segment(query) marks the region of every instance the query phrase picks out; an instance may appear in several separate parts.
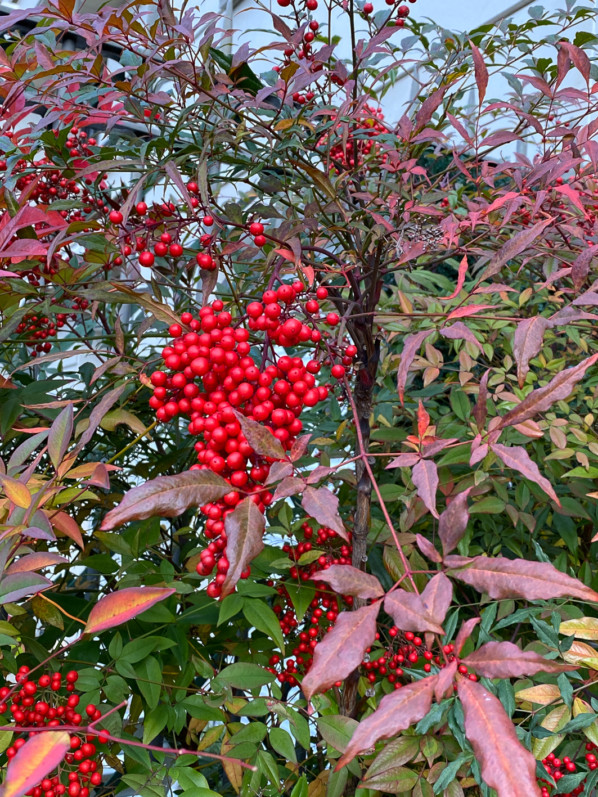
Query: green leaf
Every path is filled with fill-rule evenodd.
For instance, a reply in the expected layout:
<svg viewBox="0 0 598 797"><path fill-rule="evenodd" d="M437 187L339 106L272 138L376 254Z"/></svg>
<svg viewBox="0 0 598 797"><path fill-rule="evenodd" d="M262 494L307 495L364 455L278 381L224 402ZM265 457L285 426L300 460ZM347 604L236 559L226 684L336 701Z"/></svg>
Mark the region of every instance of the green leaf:
<svg viewBox="0 0 598 797"><path fill-rule="evenodd" d="M284 640L280 624L276 615L271 608L263 602L255 600L245 600L243 608L243 614L249 623L274 641L280 650L284 653Z"/></svg>
<svg viewBox="0 0 598 797"><path fill-rule="evenodd" d="M295 747L288 733L281 728L275 727L269 731L269 741L274 750L285 759L297 763Z"/></svg>
<svg viewBox="0 0 598 797"><path fill-rule="evenodd" d="M215 680L217 683L248 691L259 688L273 682L276 676L258 665L251 663L237 662L224 668L220 672Z"/></svg>
<svg viewBox="0 0 598 797"><path fill-rule="evenodd" d="M162 689L162 665L154 656L148 656L138 664L134 669L138 679L137 684L147 704L151 708L155 708L158 704Z"/></svg>

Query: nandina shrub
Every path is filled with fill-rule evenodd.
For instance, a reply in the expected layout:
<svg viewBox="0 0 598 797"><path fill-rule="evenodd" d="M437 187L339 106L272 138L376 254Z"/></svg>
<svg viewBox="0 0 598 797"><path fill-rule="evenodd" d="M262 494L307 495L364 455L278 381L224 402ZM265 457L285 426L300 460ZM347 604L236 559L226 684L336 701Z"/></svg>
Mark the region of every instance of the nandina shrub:
<svg viewBox="0 0 598 797"><path fill-rule="evenodd" d="M1 760L5 797L108 794L269 795L377 794L520 797L593 793L598 782L596 519L598 350L595 344L596 81L594 12L574 4L551 14L534 5L526 19L461 33L436 28L417 5L278 0L278 13L261 12L268 42L227 48L226 23L210 10L179 12L163 2L81 14L63 0L3 18L0 253L1 604ZM418 77L414 99L397 114L397 79L408 68Z"/></svg>

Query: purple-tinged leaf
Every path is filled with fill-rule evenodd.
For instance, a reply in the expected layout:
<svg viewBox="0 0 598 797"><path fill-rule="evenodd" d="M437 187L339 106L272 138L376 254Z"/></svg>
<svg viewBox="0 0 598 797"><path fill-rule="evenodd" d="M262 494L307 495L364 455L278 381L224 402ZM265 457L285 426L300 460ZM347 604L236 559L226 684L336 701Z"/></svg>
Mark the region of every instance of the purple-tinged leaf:
<svg viewBox="0 0 598 797"><path fill-rule="evenodd" d="M270 430L260 423L243 415L243 414L235 410L235 415L241 426L242 431L249 444L259 456L280 460L285 458L285 453L281 443L273 434Z"/></svg>
<svg viewBox="0 0 598 797"><path fill-rule="evenodd" d="M450 339L462 339L473 344L481 351L483 350L482 345L473 332L464 322L458 321L450 325L440 328L439 332L444 337Z"/></svg>
<svg viewBox="0 0 598 797"><path fill-rule="evenodd" d="M122 624L131 620L154 605L170 596L176 592L175 588L157 587L131 587L113 592L102 598L94 605L90 613L83 634L95 634Z"/></svg>
<svg viewBox="0 0 598 797"><path fill-rule="evenodd" d="M479 279L480 283L489 279L493 276L499 273L503 266L509 261L527 249L541 234L546 227L554 220L550 218L523 230L508 240L492 258L490 262Z"/></svg>
<svg viewBox="0 0 598 797"><path fill-rule="evenodd" d="M309 442L312 436L311 434L304 434L294 440L291 446L289 456L292 462L295 462L302 458L307 452Z"/></svg>
<svg viewBox="0 0 598 797"><path fill-rule="evenodd" d="M451 555L445 558L445 566L449 568L451 577L456 578L473 587L480 592L486 592L492 599L515 598L523 598L529 600L548 600L561 597L572 597L598 603L598 593L578 580L560 571L549 563L542 563L520 559L510 559L503 557L492 557L479 556L471 558Z"/></svg>
<svg viewBox="0 0 598 797"><path fill-rule="evenodd" d="M523 651L516 645L510 642L498 642L492 641L483 645L478 649L463 659L463 663L474 670L477 674L489 678L519 678L533 675L539 672L559 673L564 671L577 669L575 665L561 663L547 659L534 651Z"/></svg>
<svg viewBox="0 0 598 797"><path fill-rule="evenodd" d="M320 525L328 527L334 531L345 540L348 540L348 535L338 512L338 497L325 487L316 488L309 486L305 490L302 500L302 507L308 515L316 520Z"/></svg>
<svg viewBox="0 0 598 797"><path fill-rule="evenodd" d="M478 397L472 413L476 422L476 424L479 430L483 429L486 421L487 413L488 387L487 387L490 371L486 370L482 377L479 387Z"/></svg>
<svg viewBox="0 0 598 797"><path fill-rule="evenodd" d="M466 532L469 516L467 501L471 488L469 488L454 497L441 514L439 518L438 532L442 545L444 555L449 554L458 544Z"/></svg>
<svg viewBox="0 0 598 797"><path fill-rule="evenodd" d="M302 492L305 488L305 484L304 480L298 477L289 476L283 479L277 486L273 496L273 503L279 500Z"/></svg>
<svg viewBox="0 0 598 797"><path fill-rule="evenodd" d="M597 255L598 245L592 245L583 250L573 263L571 269L571 275L575 289L578 290L582 287L589 274L591 260Z"/></svg>
<svg viewBox="0 0 598 797"><path fill-rule="evenodd" d="M542 475L537 465L530 457L525 448L518 446L512 446L508 447L497 443L490 445L491 450L495 453L506 466L519 472L526 478L535 483L559 506L561 505L552 485L548 479Z"/></svg>
<svg viewBox="0 0 598 797"><path fill-rule="evenodd" d="M127 522L156 516L167 517L176 517L192 506L201 506L222 497L231 490L230 484L217 474L207 469L191 470L173 476L161 476L129 490L124 496L120 504L106 515L101 525L102 530L112 529Z"/></svg>
<svg viewBox="0 0 598 797"><path fill-rule="evenodd" d="M251 498L247 497L237 505L234 511L225 518L225 527L227 538L226 554L229 562L226 578L222 586L222 598L233 591L243 572L264 548L263 537L265 526L265 519L263 514L254 503Z"/></svg>
<svg viewBox="0 0 598 797"><path fill-rule="evenodd" d="M435 90L431 95L426 98L420 106L415 119L415 130L417 131L423 128L431 120L434 113L441 104L448 88L448 84Z"/></svg>
<svg viewBox="0 0 598 797"><path fill-rule="evenodd" d="M522 387L525 381L525 377L529 371L529 361L538 354L542 347L543 343L544 334L546 330L550 325L548 319L542 316L535 316L519 322L516 328L513 341L513 352L517 365L517 373L519 386Z"/></svg>
<svg viewBox="0 0 598 797"><path fill-rule="evenodd" d="M409 369L422 343L432 334L433 330L424 330L408 336L405 338L399 366L397 373L397 383L399 399L402 405L404 402L404 395Z"/></svg>
<svg viewBox="0 0 598 797"><path fill-rule="evenodd" d="M421 498L427 509L431 512L434 517L438 517L436 506L436 496L439 480L436 464L432 461L422 459L413 467L411 476L413 482L417 489L418 496Z"/></svg>
<svg viewBox="0 0 598 797"><path fill-rule="evenodd" d="M43 576L33 572L21 572L4 575L0 582L0 605L17 601L22 598L34 595L53 586L52 582Z"/></svg>
<svg viewBox="0 0 598 797"><path fill-rule="evenodd" d="M582 75L586 82L587 83L590 77L591 62L586 53L579 47L567 41L562 41L558 43L560 49L566 50L567 54L575 66Z"/></svg>
<svg viewBox="0 0 598 797"><path fill-rule="evenodd" d="M437 676L430 676L406 685L382 698L376 711L360 723L356 729L350 742L335 768L337 770L349 763L355 756L373 747L378 740L389 738L405 730L423 718L430 710L437 680Z"/></svg>
<svg viewBox="0 0 598 797"><path fill-rule="evenodd" d="M536 762L533 755L519 742L514 726L498 699L480 684L463 677L458 684L458 693L463 706L465 722L465 733L473 748L476 758L480 764L482 777L488 786L496 790L498 797L540 797L541 793L536 777Z"/></svg>
<svg viewBox="0 0 598 797"><path fill-rule="evenodd" d="M557 401L562 400L568 397L577 383L582 379L588 369L598 361L598 352L585 359L576 365L560 372L545 386L532 391L517 405L502 417L495 428L500 429L522 423L537 414L546 411Z"/></svg>
<svg viewBox="0 0 598 797"><path fill-rule="evenodd" d="M73 426L73 405L69 403L60 413L53 422L48 435L48 452L54 468L58 468L67 449L72 436Z"/></svg>
<svg viewBox="0 0 598 797"><path fill-rule="evenodd" d="M276 461L272 464L265 484L268 485L279 481L293 475L293 464L285 460L280 461Z"/></svg>
<svg viewBox="0 0 598 797"><path fill-rule="evenodd" d="M385 611L392 617L396 626L401 630L418 631L427 631L439 634L445 634L442 625L451 602L452 596L452 585L449 579L442 573L437 573L428 583L422 595L398 589L388 594L385 599L384 604Z"/></svg>
<svg viewBox="0 0 598 797"><path fill-rule="evenodd" d="M376 621L381 603L377 602L353 611L342 612L332 628L318 644L314 650L312 666L302 681L301 687L308 701L314 694L326 691L338 681L342 681L361 664L366 649L375 641L376 629Z"/></svg>
<svg viewBox="0 0 598 797"><path fill-rule="evenodd" d="M57 729L31 736L9 761L2 790L2 797L21 797L33 789L60 765L70 748L70 737L68 732Z"/></svg>
<svg viewBox="0 0 598 797"><path fill-rule="evenodd" d="M325 570L319 571L311 576L312 580L328 584L334 592L340 595L349 595L365 600L378 598L384 595L384 591L377 577L350 565L332 565Z"/></svg>

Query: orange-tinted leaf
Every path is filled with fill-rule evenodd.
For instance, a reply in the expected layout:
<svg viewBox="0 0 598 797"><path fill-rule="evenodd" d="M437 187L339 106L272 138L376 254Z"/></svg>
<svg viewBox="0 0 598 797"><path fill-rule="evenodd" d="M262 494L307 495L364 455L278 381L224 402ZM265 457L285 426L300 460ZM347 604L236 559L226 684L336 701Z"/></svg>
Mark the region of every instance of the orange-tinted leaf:
<svg viewBox="0 0 598 797"><path fill-rule="evenodd" d="M430 709L437 680L437 676L431 676L408 684L386 696L382 699L376 711L360 723L336 767L337 770L347 764L357 755L374 746L378 740L389 738L406 729L412 724L423 718Z"/></svg>
<svg viewBox="0 0 598 797"><path fill-rule="evenodd" d="M467 666L472 668L480 675L490 678L496 678L523 677L542 672L558 673L563 671L575 669L575 666L546 659L539 654L532 651L523 651L515 644L508 642L488 642L462 660Z"/></svg>
<svg viewBox="0 0 598 797"><path fill-rule="evenodd" d="M457 545L465 533L469 519L469 513L467 505L467 501L471 487L470 487L453 498L439 517L438 532L442 545L444 555L449 554Z"/></svg>
<svg viewBox="0 0 598 797"><path fill-rule="evenodd" d="M397 383L399 399L402 405L404 402L404 395L409 369L422 343L432 334L433 330L425 330L409 335L405 338L399 366L397 373Z"/></svg>
<svg viewBox="0 0 598 797"><path fill-rule="evenodd" d="M28 739L9 762L7 769L2 791L2 797L21 797L36 786L49 774L59 766L70 747L70 735L65 731L56 730L41 733Z"/></svg>
<svg viewBox="0 0 598 797"><path fill-rule="evenodd" d="M464 255L458 269L458 273L457 282L455 289L451 295L443 297L440 297L441 301L445 301L450 300L457 297L463 287L468 267L467 257L468 256Z"/></svg>
<svg viewBox="0 0 598 797"><path fill-rule="evenodd" d="M491 598L498 599L520 597L529 600L547 600L560 597L574 597L598 603L598 593L578 580L563 573L550 564L518 559L510 559L503 557L489 557L479 556L471 558L452 555L445 558L445 565L451 570L450 575L468 584L481 592L487 592Z"/></svg>
<svg viewBox="0 0 598 797"><path fill-rule="evenodd" d="M436 506L436 495L439 479L436 465L432 460L422 459L413 466L411 477L413 482L417 489L418 496L421 498L427 509L431 512L433 516L438 517Z"/></svg>
<svg viewBox="0 0 598 797"><path fill-rule="evenodd" d="M344 679L359 666L366 650L374 641L376 632L376 621L380 606L379 602L355 610L342 612L333 627L318 644L314 650L312 667L303 679L301 687L308 701L316 693L327 691L336 682Z"/></svg>
<svg viewBox="0 0 598 797"><path fill-rule="evenodd" d="M235 415L241 426L243 434L256 453L262 456L274 459L285 459L285 453L281 443L273 434L270 430L260 423L250 418L245 417L242 413L235 411Z"/></svg>
<svg viewBox="0 0 598 797"><path fill-rule="evenodd" d="M522 387L526 376L529 371L529 361L538 354L542 347L544 335L546 330L550 325L549 320L542 316L534 316L536 317L527 318L519 322L516 328L513 341L513 352L517 365L517 373L519 386Z"/></svg>
<svg viewBox="0 0 598 797"><path fill-rule="evenodd" d="M249 566L251 562L264 548L263 537L265 522L264 516L249 496L238 504L234 511L225 518L225 526L227 537L226 553L229 563L229 567L222 588L222 598L233 591L244 570Z"/></svg>
<svg viewBox="0 0 598 797"><path fill-rule="evenodd" d="M549 480L542 475L537 465L530 457L525 448L518 446L505 446L494 442L490 447L503 463L508 467L518 471L526 478L534 482L553 500L560 506L560 502Z"/></svg>
<svg viewBox="0 0 598 797"><path fill-rule="evenodd" d="M88 634L95 634L126 622L134 618L154 605L175 593L175 588L155 587L131 587L114 592L102 598L99 602L95 604L90 613L84 631Z"/></svg>
<svg viewBox="0 0 598 797"><path fill-rule="evenodd" d="M5 494L11 502L17 506L25 509L30 506L32 497L26 485L6 475L0 474L0 483Z"/></svg>
<svg viewBox="0 0 598 797"><path fill-rule="evenodd" d="M403 590L396 590L388 594L384 603L385 611L392 616L396 626L401 630L420 631L428 631L440 634L444 633L442 625L452 599L452 585L449 579L442 573L438 573L429 582L421 595Z"/></svg>
<svg viewBox="0 0 598 797"><path fill-rule="evenodd" d="M6 571L8 573L28 572L67 562L66 558L56 553L40 551L23 556L10 564Z"/></svg>
<svg viewBox="0 0 598 797"><path fill-rule="evenodd" d="M81 532L79 527L75 520L66 513L61 511L49 516L50 521L55 529L71 539L81 548L83 548L84 544Z"/></svg>
<svg viewBox="0 0 598 797"><path fill-rule="evenodd" d="M327 583L337 593L341 595L349 595L361 598L365 600L380 597L384 594L384 590L376 577L350 565L331 565L328 569L316 572L312 577L313 580Z"/></svg>
<svg viewBox="0 0 598 797"><path fill-rule="evenodd" d="M495 428L497 429L515 425L531 418L538 413L546 411L557 401L567 398L575 386L583 377L588 368L595 364L598 360L598 352L572 367L559 372L548 384L529 393L524 400L503 416Z"/></svg>
<svg viewBox="0 0 598 797"><path fill-rule="evenodd" d="M513 725L498 699L478 683L465 678L459 681L458 692L463 706L465 721L465 733L473 748L475 756L480 764L482 777L488 786L496 790L498 797L540 797L541 792L536 779L536 763L533 755L519 742Z"/></svg>
<svg viewBox="0 0 598 797"><path fill-rule="evenodd" d="M302 507L310 517L314 518L320 524L333 530L344 539L348 541L348 535L338 512L338 497L325 487L315 488L311 487L307 487L303 495L302 502Z"/></svg>
<svg viewBox="0 0 598 797"><path fill-rule="evenodd" d="M231 490L230 484L215 473L207 469L191 470L172 476L162 476L133 488L125 494L120 504L106 515L100 528L108 530L127 522L155 516L176 517L192 506L199 506L222 497Z"/></svg>

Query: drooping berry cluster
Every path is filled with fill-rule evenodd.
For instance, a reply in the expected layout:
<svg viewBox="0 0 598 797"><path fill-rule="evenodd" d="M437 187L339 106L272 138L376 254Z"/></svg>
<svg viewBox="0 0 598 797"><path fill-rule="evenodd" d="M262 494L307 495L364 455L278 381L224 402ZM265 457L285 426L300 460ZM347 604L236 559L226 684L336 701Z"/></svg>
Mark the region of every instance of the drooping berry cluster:
<svg viewBox="0 0 598 797"><path fill-rule="evenodd" d="M329 158L330 169L338 173L361 166L365 162L375 162L376 166L387 162L388 156L376 139L379 135L389 132L383 123L384 115L382 111L369 105L365 105L356 118L351 124L348 137L340 127L337 135L333 130L321 139L318 144L321 148L330 146Z"/></svg>
<svg viewBox="0 0 598 797"><path fill-rule="evenodd" d="M179 415L188 417L188 431L199 438L195 445L199 462L193 468L207 468L228 479L232 489L222 500L200 507L206 518L205 534L210 542L201 555L197 570L200 575L209 575L216 568L215 580L208 588L209 594L218 598L227 573L225 518L242 499L241 491L252 496L262 512L273 497L264 486L274 460L255 451L242 433L238 413L265 426L288 451L304 427L299 415L305 407L313 407L327 399L332 385L315 383L323 364L330 365L334 379L342 379L358 351L355 346L330 340L317 325L323 322L325 331L335 327L341 319L333 311L320 318L320 302L328 297L328 290L322 286L311 296L299 280L264 292L261 302L249 302L246 308L247 317L235 323L220 299L201 309L198 318L187 312L182 314L181 323L171 325L172 342L161 351L165 370L157 370L150 376L154 390L150 403L160 421L168 421ZM314 356L306 362L305 357L280 355L273 344L287 348L308 345L315 348ZM264 336L259 360L251 355L250 333ZM256 237L262 233L250 227ZM245 321L248 328L239 325Z"/></svg>
<svg viewBox="0 0 598 797"><path fill-rule="evenodd" d="M51 343L47 338L55 338L59 329L63 328L68 320L75 321L79 313L87 309L89 301L77 296L72 303L74 313L66 313L62 312L50 315L38 315L34 313L27 313L16 329L16 333L24 336L24 344L32 348L31 356L35 357L41 353L47 353L51 351ZM56 300L51 300L54 305Z"/></svg>
<svg viewBox="0 0 598 797"><path fill-rule="evenodd" d="M70 731L70 750L56 772L46 777L37 785L27 792L28 797L59 797L64 794L70 797L89 797L93 789L101 784L102 778L98 746L107 743L108 737L103 734L86 734L84 728L89 723L99 719L103 714L94 704L87 704L84 715L80 713L80 696L74 692L79 673L71 669L64 676L59 672L41 675L36 681L29 676L29 667L21 665L16 676L16 685L5 685L0 690L0 715L11 715L13 726L13 739L4 754L7 760L12 759L31 736L36 734L35 728L70 726L83 726L81 732Z"/></svg>

